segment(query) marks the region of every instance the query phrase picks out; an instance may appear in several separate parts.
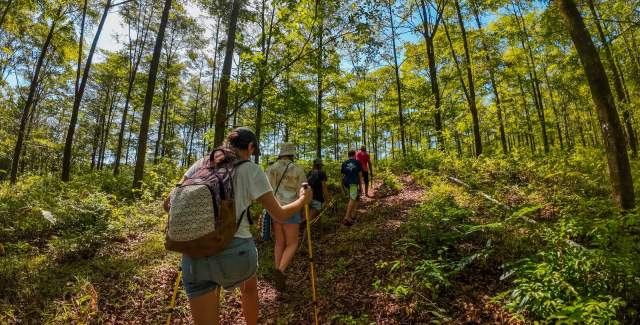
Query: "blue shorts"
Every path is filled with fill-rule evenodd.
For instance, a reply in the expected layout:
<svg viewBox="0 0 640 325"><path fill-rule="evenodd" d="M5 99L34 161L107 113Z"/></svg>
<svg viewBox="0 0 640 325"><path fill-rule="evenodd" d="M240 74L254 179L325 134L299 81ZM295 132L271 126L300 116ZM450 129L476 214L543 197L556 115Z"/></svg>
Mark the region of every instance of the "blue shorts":
<svg viewBox="0 0 640 325"><path fill-rule="evenodd" d="M210 292L220 287L227 289L231 289L237 287L255 274L258 266L257 251L253 238L234 238L227 248L224 251L212 256L204 257L192 257L185 255L182 256L182 262L183 282L186 293L189 299L193 299Z"/></svg>
<svg viewBox="0 0 640 325"><path fill-rule="evenodd" d="M281 222L272 217L272 219L274 223L283 224L298 224L302 223L302 220L300 212L296 212L296 213L286 220Z"/></svg>

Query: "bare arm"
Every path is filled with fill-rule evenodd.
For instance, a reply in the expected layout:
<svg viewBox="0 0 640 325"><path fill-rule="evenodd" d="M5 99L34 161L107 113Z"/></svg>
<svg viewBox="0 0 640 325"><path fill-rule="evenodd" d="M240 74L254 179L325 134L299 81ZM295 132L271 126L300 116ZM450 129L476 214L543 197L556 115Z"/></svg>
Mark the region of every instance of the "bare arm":
<svg viewBox="0 0 640 325"><path fill-rule="evenodd" d="M309 189L305 189L301 189L299 198L295 201L287 205L281 206L271 191L264 194L257 199L260 203L268 212L270 216L279 221L284 221L291 217L295 213L299 211L303 208L305 204L309 204L311 200L312 196L312 191Z"/></svg>

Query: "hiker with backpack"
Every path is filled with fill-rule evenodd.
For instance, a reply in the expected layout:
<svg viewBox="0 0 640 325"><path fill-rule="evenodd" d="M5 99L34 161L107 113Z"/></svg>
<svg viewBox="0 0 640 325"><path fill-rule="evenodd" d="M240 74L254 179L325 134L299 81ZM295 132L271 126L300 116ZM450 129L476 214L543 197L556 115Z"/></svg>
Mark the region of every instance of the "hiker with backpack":
<svg viewBox="0 0 640 325"><path fill-rule="evenodd" d="M258 314L258 295L256 273L258 260L256 247L249 229L251 221L248 214L251 203L256 199L276 221L286 221L311 201L312 191L300 187L297 199L285 205L280 205L275 197L267 176L257 164L249 161L249 157L258 151L258 142L253 132L247 128L237 128L230 133L224 146L216 149L208 156L197 161L185 174L179 185L172 192L167 205L169 216L165 244L166 249L183 253L182 262L183 282L195 324L219 324L219 291L221 287L227 289L240 288L243 314L248 325L257 324Z"/></svg>
<svg viewBox="0 0 640 325"><path fill-rule="evenodd" d="M348 155L348 160L344 161L341 167L341 172L343 175L343 187L348 196L349 200L345 216L341 223L347 226L353 225L355 212L362 191L363 178L362 173L362 166L359 161L355 159L356 153L354 150L349 150Z"/></svg>
<svg viewBox="0 0 640 325"><path fill-rule="evenodd" d="M306 183L306 177L303 169L294 162L296 148L294 144L289 143L285 143L281 145L277 161L267 168L266 173L272 187L275 188L274 193L276 198L280 204L288 204L299 199L299 189L302 183ZM273 227L275 235L274 258L274 269L273 274L276 287L279 291L285 291L285 277L284 273L294 256L299 244L299 226L302 221L301 210L292 215L289 219L280 221L274 220Z"/></svg>
<svg viewBox="0 0 640 325"><path fill-rule="evenodd" d="M328 190L328 179L327 175L324 171L322 161L321 159L314 159L312 169L307 176L307 181L313 192L313 198L310 204L310 216L306 219L307 221L312 220L317 216L318 216L326 201L330 201L330 194Z"/></svg>

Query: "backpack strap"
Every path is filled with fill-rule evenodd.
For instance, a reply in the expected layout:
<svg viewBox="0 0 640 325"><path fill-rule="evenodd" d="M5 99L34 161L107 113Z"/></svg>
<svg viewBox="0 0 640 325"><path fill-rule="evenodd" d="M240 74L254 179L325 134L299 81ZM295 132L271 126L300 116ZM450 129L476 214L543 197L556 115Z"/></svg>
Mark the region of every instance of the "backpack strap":
<svg viewBox="0 0 640 325"><path fill-rule="evenodd" d="M286 166L286 167L280 179L277 184L276 188L274 192L274 197L277 194L281 183L283 180L290 165L294 163L291 160Z"/></svg>
<svg viewBox="0 0 640 325"><path fill-rule="evenodd" d="M250 204L248 208L243 211L238 221L237 222L237 229L238 229L245 215L247 216L248 221L250 225L253 225L254 223L250 215ZM241 160L234 162L234 168L236 169L241 165L245 163L250 162L250 160ZM232 187L233 185L233 180L232 182Z"/></svg>

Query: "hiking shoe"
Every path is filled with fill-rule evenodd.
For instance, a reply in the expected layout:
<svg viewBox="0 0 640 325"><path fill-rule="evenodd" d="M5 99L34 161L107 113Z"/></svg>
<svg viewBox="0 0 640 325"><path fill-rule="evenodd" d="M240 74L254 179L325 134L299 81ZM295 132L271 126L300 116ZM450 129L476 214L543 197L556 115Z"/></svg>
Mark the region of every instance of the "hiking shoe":
<svg viewBox="0 0 640 325"><path fill-rule="evenodd" d="M285 291L286 287L285 280L285 276L283 272L277 269L275 269L273 275L274 279L274 283L277 290L281 292Z"/></svg>
<svg viewBox="0 0 640 325"><path fill-rule="evenodd" d="M341 225L342 224L346 226L349 227L353 225L353 221L349 219L344 219L341 221Z"/></svg>

